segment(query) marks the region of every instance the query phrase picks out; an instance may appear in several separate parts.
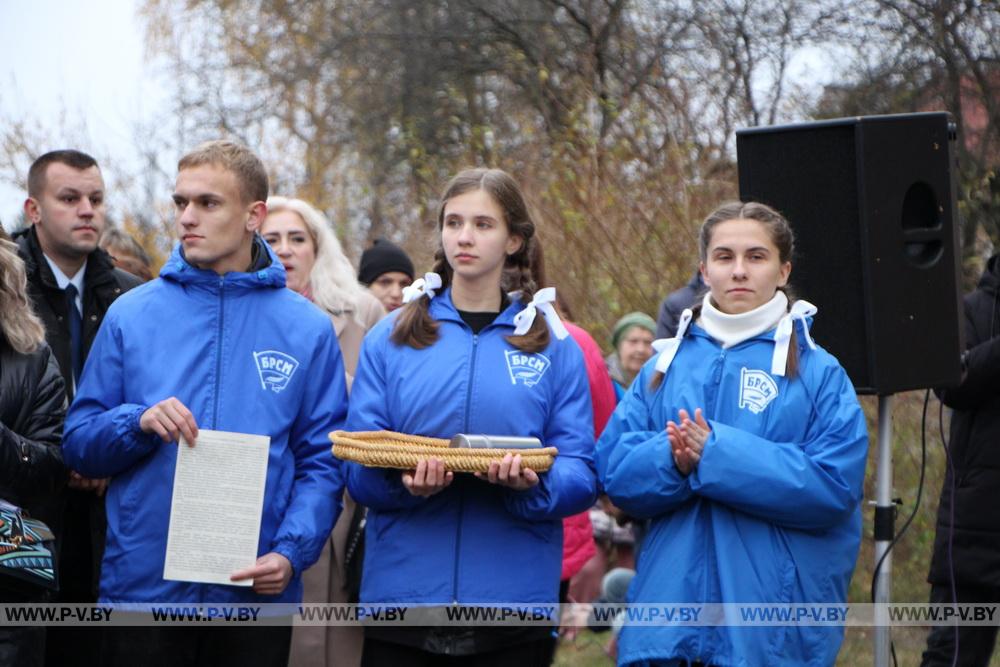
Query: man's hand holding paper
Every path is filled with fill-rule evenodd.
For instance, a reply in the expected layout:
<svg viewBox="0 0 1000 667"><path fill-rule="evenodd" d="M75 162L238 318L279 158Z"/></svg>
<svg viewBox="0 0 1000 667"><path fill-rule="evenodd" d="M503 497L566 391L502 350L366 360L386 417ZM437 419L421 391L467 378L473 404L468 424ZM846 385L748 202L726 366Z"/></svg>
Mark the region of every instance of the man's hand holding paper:
<svg viewBox="0 0 1000 667"><path fill-rule="evenodd" d="M285 557L273 552L257 558L270 439L266 436L207 430L200 430L197 447L178 447L164 571L164 579L245 586L254 585L257 592L272 591L275 595L283 590L291 577L291 566Z"/></svg>

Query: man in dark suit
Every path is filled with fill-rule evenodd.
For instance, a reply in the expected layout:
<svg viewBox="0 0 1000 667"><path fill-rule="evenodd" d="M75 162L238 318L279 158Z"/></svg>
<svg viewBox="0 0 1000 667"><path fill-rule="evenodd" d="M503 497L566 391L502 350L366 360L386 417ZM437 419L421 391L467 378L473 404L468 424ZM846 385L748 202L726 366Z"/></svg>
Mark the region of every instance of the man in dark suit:
<svg viewBox="0 0 1000 667"><path fill-rule="evenodd" d="M134 276L114 267L111 257L98 248L98 240L105 224L105 187L99 167L92 157L76 150L62 150L45 153L32 164L28 178L28 196L23 207L30 226L15 237L27 269L29 298L46 328L46 338L60 366L68 398L72 400L91 344L108 308L117 297L141 282ZM95 602L99 575L100 558L104 543L105 520L103 498L106 480L88 479L71 470L67 489L45 513L60 539L59 566L60 590L57 601L79 603ZM46 661L48 665L99 664L100 634L95 628L51 628L47 634Z"/></svg>

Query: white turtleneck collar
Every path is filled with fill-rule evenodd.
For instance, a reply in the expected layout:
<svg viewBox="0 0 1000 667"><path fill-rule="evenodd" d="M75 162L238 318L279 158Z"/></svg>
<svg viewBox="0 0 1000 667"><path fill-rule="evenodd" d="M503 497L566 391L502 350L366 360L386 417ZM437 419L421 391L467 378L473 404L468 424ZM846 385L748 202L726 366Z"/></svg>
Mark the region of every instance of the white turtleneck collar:
<svg viewBox="0 0 1000 667"><path fill-rule="evenodd" d="M710 336L722 344L724 350L776 327L779 322L788 312L788 300L784 292L778 290L770 301L748 312L737 314L728 314L721 311L712 304L709 292L705 295L700 316L697 322Z"/></svg>

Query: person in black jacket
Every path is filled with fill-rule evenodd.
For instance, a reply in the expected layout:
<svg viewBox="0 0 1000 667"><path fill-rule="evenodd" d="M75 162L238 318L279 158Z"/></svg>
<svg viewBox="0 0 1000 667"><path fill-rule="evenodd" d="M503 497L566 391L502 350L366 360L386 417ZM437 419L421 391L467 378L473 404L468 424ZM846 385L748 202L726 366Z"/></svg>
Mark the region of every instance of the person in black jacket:
<svg viewBox="0 0 1000 667"><path fill-rule="evenodd" d="M696 304L704 294L707 289L702 279L700 270L696 269L690 281L684 286L670 293L661 303L659 309L656 330L656 339L673 338L676 333L679 320L681 315L684 310Z"/></svg>
<svg viewBox="0 0 1000 667"><path fill-rule="evenodd" d="M965 297L965 338L967 349L963 357L963 379L957 387L937 391L941 401L952 410L949 447L951 464L947 470L940 498L934 548L928 579L931 586L931 603L950 604L956 597L958 603L1000 603L1000 510L996 500L1000 487L1000 255L994 255L989 261L976 289ZM930 631L922 662L923 666L952 665L955 652L955 632L958 631L958 666L989 665L997 634L997 625L984 626L939 626Z"/></svg>
<svg viewBox="0 0 1000 667"><path fill-rule="evenodd" d="M27 271L29 299L45 326L46 338L58 362L65 383L68 399L72 400L86 357L106 312L116 298L142 281L114 266L110 257L98 247L98 240L105 224L105 189L100 169L92 157L76 150L60 150L41 155L30 167L28 177L28 197L23 208L31 226L15 237ZM60 539L58 567L63 581L57 601L79 603L95 602L105 530L103 494L107 480L89 480L71 470L67 491L56 501L62 506L51 511L57 517L50 525ZM95 628L57 628L47 633L47 665L97 664L101 633Z"/></svg>
<svg viewBox="0 0 1000 667"><path fill-rule="evenodd" d="M0 498L45 521L42 511L35 511L64 484L67 476L62 461L60 446L61 432L66 409L66 401L62 377L49 347L45 344L43 324L31 310L26 297L26 281L23 263L17 254L17 246L0 233ZM45 627L7 626L0 628L0 665L39 666L43 663ZM43 601L41 588L38 597L25 598L24 592L13 592L0 576L0 602Z"/></svg>

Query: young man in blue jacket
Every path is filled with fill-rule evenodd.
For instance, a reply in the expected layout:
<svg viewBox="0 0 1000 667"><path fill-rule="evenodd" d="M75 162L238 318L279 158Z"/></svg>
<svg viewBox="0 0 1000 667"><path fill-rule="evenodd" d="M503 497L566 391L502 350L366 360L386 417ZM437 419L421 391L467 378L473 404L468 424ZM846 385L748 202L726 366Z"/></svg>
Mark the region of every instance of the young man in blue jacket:
<svg viewBox="0 0 1000 667"><path fill-rule="evenodd" d="M112 478L107 494L108 532L101 577L100 601L113 604L301 602L301 573L316 560L337 516L343 484L339 465L332 456L326 434L344 423L347 404L343 366L335 335L327 317L311 303L285 287L285 270L256 232L266 215L267 177L260 160L246 148L228 141L205 143L180 160L174 198L179 243L157 279L126 295L110 309L94 344L65 427L64 452L69 466L92 478ZM253 580L252 588L165 580L163 574L178 439L197 444L199 427L270 436L267 475L256 565L233 574L232 581ZM104 639L102 662L109 665L284 665L287 661L291 627L233 627L214 632L194 626L113 628Z"/></svg>

